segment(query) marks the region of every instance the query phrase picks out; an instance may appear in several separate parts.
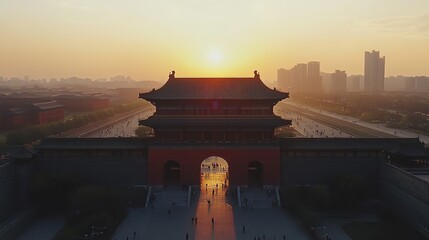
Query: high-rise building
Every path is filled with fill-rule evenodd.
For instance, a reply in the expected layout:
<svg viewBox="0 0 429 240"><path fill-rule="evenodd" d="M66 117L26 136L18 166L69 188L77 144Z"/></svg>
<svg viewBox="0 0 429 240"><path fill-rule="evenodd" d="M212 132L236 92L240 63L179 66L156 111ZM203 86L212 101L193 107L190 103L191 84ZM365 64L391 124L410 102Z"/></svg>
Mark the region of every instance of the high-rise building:
<svg viewBox="0 0 429 240"><path fill-rule="evenodd" d="M305 90L307 79L307 64L303 63L298 63L300 64L296 64L291 70L292 74L292 91L299 92L305 92Z"/></svg>
<svg viewBox="0 0 429 240"><path fill-rule="evenodd" d="M365 52L364 81L364 91L369 92L383 92L384 90L385 63L385 57L380 58L380 52L374 50L371 52Z"/></svg>
<svg viewBox="0 0 429 240"><path fill-rule="evenodd" d="M346 92L346 83L347 75L345 71L336 70L331 76L331 93L338 94L342 94Z"/></svg>
<svg viewBox="0 0 429 240"><path fill-rule="evenodd" d="M421 76L415 78L416 80L416 91L419 92L429 92L429 77Z"/></svg>
<svg viewBox="0 0 429 240"><path fill-rule="evenodd" d="M404 91L407 92L415 92L416 90L416 78L414 77L409 77L405 79L404 87Z"/></svg>
<svg viewBox="0 0 429 240"><path fill-rule="evenodd" d="M350 82L349 82L351 86L349 90L352 91L360 91L360 85L361 77L363 76L359 75L352 75L354 76L350 76Z"/></svg>
<svg viewBox="0 0 429 240"><path fill-rule="evenodd" d="M322 91L322 78L320 72L320 62L314 61L310 61L307 65L308 71L307 80L308 80L306 84L305 85L305 89L303 90L310 92L316 92L321 93Z"/></svg>
<svg viewBox="0 0 429 240"><path fill-rule="evenodd" d="M293 92L305 92L309 93L322 92L322 78L320 70L320 62L312 61L307 64L303 63L296 64L292 69L288 70L281 68L277 70L277 75L278 87L281 89Z"/></svg>

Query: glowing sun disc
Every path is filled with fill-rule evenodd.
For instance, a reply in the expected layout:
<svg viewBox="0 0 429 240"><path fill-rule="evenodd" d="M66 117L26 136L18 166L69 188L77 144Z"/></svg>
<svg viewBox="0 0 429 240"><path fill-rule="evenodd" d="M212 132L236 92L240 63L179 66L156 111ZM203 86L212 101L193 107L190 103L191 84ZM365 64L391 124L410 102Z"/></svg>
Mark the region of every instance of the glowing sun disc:
<svg viewBox="0 0 429 240"><path fill-rule="evenodd" d="M208 60L213 63L219 63L223 60L223 56L221 52L216 50L213 50L209 52L208 56Z"/></svg>

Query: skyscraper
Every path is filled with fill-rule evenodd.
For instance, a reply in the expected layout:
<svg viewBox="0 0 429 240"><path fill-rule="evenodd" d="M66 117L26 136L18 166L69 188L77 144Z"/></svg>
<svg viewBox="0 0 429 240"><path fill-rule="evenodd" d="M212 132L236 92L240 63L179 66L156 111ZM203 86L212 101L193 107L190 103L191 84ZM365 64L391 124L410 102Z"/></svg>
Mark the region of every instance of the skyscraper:
<svg viewBox="0 0 429 240"><path fill-rule="evenodd" d="M303 63L298 63L300 64L296 64L291 70L292 74L292 90L296 92L305 92L305 88L307 84L307 64Z"/></svg>
<svg viewBox="0 0 429 240"><path fill-rule="evenodd" d="M332 74L331 79L331 93L338 94L342 94L346 92L346 82L347 76L345 71L336 70L335 73Z"/></svg>
<svg viewBox="0 0 429 240"><path fill-rule="evenodd" d="M365 52L364 81L364 91L369 92L384 92L384 86L385 64L385 57L380 58L380 52L374 50L371 52Z"/></svg>
<svg viewBox="0 0 429 240"><path fill-rule="evenodd" d="M311 92L321 93L322 91L322 78L320 72L320 62L313 61L309 61L307 65L308 71L308 80L306 85L305 88L306 91Z"/></svg>
<svg viewBox="0 0 429 240"><path fill-rule="evenodd" d="M306 63L298 63L292 68L288 70L283 68L277 69L277 79L279 89L287 90L293 92L318 93L322 93L322 79L320 71L320 62L313 61Z"/></svg>
<svg viewBox="0 0 429 240"><path fill-rule="evenodd" d="M351 76L351 86L350 90L353 91L359 91L360 89L360 85L361 77L363 76L359 75L353 75L355 76Z"/></svg>

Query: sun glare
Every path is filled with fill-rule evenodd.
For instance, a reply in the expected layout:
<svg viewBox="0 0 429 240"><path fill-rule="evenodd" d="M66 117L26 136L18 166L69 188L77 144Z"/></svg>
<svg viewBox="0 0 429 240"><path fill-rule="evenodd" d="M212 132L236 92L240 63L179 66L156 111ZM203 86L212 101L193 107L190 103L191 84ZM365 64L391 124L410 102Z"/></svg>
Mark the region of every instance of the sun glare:
<svg viewBox="0 0 429 240"><path fill-rule="evenodd" d="M212 63L216 64L220 63L223 59L223 54L218 50L213 50L208 53L208 60Z"/></svg>

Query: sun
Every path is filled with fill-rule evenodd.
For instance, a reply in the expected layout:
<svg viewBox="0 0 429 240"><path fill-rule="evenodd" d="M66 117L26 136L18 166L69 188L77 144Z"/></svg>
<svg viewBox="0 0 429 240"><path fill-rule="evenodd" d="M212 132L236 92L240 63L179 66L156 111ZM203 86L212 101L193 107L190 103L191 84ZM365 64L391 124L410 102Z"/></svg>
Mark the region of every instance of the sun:
<svg viewBox="0 0 429 240"><path fill-rule="evenodd" d="M208 54L207 56L209 61L214 64L219 64L223 59L223 55L221 51L217 50L211 50Z"/></svg>

